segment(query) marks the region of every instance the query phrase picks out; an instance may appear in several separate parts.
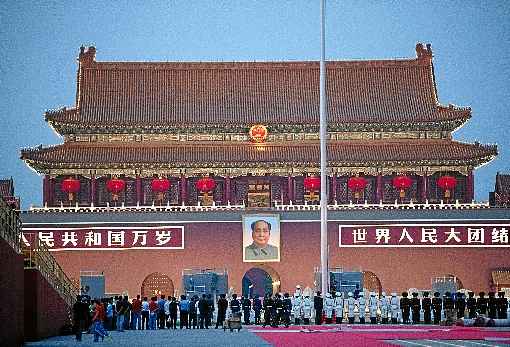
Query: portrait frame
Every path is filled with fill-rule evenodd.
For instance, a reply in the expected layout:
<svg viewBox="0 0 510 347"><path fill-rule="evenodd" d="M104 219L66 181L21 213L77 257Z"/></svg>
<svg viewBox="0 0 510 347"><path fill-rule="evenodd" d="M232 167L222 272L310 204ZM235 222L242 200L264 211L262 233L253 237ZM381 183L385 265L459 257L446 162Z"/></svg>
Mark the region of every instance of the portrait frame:
<svg viewBox="0 0 510 347"><path fill-rule="evenodd" d="M243 262L255 263L274 262L280 262L281 244L280 214L247 214L242 216L242 223L243 235L242 242ZM258 221L264 221L271 225L269 239L267 243L270 254L264 254L264 252L252 251L255 243L251 233L253 233L252 224Z"/></svg>

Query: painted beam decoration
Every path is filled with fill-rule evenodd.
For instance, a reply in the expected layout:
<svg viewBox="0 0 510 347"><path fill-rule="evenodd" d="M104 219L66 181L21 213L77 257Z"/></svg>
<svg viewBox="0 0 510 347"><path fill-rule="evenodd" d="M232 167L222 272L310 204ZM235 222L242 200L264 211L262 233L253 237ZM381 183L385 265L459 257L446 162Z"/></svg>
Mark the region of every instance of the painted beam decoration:
<svg viewBox="0 0 510 347"><path fill-rule="evenodd" d="M23 241L25 246L29 247L37 237L50 251L77 250L81 251L86 250L115 250L138 249L184 249L184 226L142 226L101 226L93 227L89 226L83 227L56 227L34 228L23 228Z"/></svg>
<svg viewBox="0 0 510 347"><path fill-rule="evenodd" d="M424 223L373 224L339 225L339 247L437 247L510 247L509 238L510 225L508 222L504 223L492 223L492 222L472 224L448 224L424 222Z"/></svg>

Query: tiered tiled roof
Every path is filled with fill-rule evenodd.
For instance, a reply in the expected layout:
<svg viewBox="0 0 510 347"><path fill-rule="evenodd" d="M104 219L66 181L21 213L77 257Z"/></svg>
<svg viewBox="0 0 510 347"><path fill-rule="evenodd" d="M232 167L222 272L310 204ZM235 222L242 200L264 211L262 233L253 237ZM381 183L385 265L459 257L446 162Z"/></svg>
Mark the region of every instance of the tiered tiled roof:
<svg viewBox="0 0 510 347"><path fill-rule="evenodd" d="M99 62L95 62L95 48L80 53L80 62L77 103L76 108L47 112L46 119L61 133L89 132L99 129L114 129L125 132L132 128L150 130L155 128L190 127L203 124L242 127L260 123L271 126L283 124L319 124L319 63L314 61L294 62L262 62L200 63ZM424 123L436 129L440 123L447 130L453 130L470 117L470 108L442 107L437 100L430 46L426 49L418 45L416 59L351 61L331 61L327 63L328 117L330 127L348 129L350 124L354 126L364 124L368 128L381 129L399 124L410 125Z"/></svg>
<svg viewBox="0 0 510 347"><path fill-rule="evenodd" d="M69 142L62 145L47 148L22 151L22 158L36 168L57 168L61 166L87 168L136 166L140 167L151 164L162 167L184 168L189 167L237 167L270 166L319 167L319 144L315 142L303 142L294 144L280 143L257 145L249 143L185 143L133 144L81 143ZM468 165L475 166L490 159L497 154L495 146L472 145L448 140L402 140L393 142L373 141L335 141L328 144L329 166L375 166L384 165L388 166L409 165Z"/></svg>
<svg viewBox="0 0 510 347"><path fill-rule="evenodd" d="M10 197L14 196L14 188L13 179L11 178L9 179L0 179L0 197Z"/></svg>

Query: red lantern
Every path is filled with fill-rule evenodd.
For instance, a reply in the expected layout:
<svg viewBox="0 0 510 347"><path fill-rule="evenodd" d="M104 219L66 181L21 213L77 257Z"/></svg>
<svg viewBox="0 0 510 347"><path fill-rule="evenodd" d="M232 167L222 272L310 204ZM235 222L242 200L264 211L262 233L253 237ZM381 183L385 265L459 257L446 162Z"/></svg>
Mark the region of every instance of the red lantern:
<svg viewBox="0 0 510 347"><path fill-rule="evenodd" d="M409 188L412 184L412 180L409 176L401 175L399 176L394 177L392 182L394 187L400 190L400 198L404 198L405 196L405 190Z"/></svg>
<svg viewBox="0 0 510 347"><path fill-rule="evenodd" d="M196 183L196 186L199 191L206 194L215 188L216 184L214 180L212 178L208 177L202 177L204 178L200 178Z"/></svg>
<svg viewBox="0 0 510 347"><path fill-rule="evenodd" d="M62 181L61 188L62 191L68 193L68 197L69 201L72 201L74 197L74 194L78 193L80 189L80 182L78 179L72 178L67 178Z"/></svg>
<svg viewBox="0 0 510 347"><path fill-rule="evenodd" d="M437 180L437 184L440 188L444 190L444 196L447 200L450 196L450 191L456 186L457 182L456 178L452 176L442 176Z"/></svg>
<svg viewBox="0 0 510 347"><path fill-rule="evenodd" d="M316 191L320 190L321 184L321 178L317 176L310 176L304 178L304 188L310 192L310 199L311 201L315 200L315 196L314 195Z"/></svg>
<svg viewBox="0 0 510 347"><path fill-rule="evenodd" d="M117 202L118 198L118 194L125 189L125 181L121 179L113 178L106 182L106 187L108 191L112 193L112 200Z"/></svg>
<svg viewBox="0 0 510 347"><path fill-rule="evenodd" d="M169 180L165 178L161 178L154 179L152 180L151 185L152 191L157 193L157 200L163 200L164 194L164 192L168 191L171 185Z"/></svg>
<svg viewBox="0 0 510 347"><path fill-rule="evenodd" d="M348 180L347 184L349 189L355 193L355 198L358 199L360 195L360 192L364 190L367 184L368 183L366 179L362 177L350 177Z"/></svg>

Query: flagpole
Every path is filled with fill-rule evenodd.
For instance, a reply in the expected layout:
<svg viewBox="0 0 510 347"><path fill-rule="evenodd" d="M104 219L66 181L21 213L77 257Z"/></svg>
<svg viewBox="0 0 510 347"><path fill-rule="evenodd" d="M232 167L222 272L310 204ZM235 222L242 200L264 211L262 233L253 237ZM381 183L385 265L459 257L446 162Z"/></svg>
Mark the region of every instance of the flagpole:
<svg viewBox="0 0 510 347"><path fill-rule="evenodd" d="M325 295L329 290L328 284L329 280L328 261L327 247L328 243L327 224L327 178L326 174L327 162L326 138L327 134L327 111L326 107L327 103L326 96L326 77L325 54L325 0L320 0L321 26L321 47L320 70L320 161L321 191L320 206L321 216L321 282L322 296L325 297Z"/></svg>

